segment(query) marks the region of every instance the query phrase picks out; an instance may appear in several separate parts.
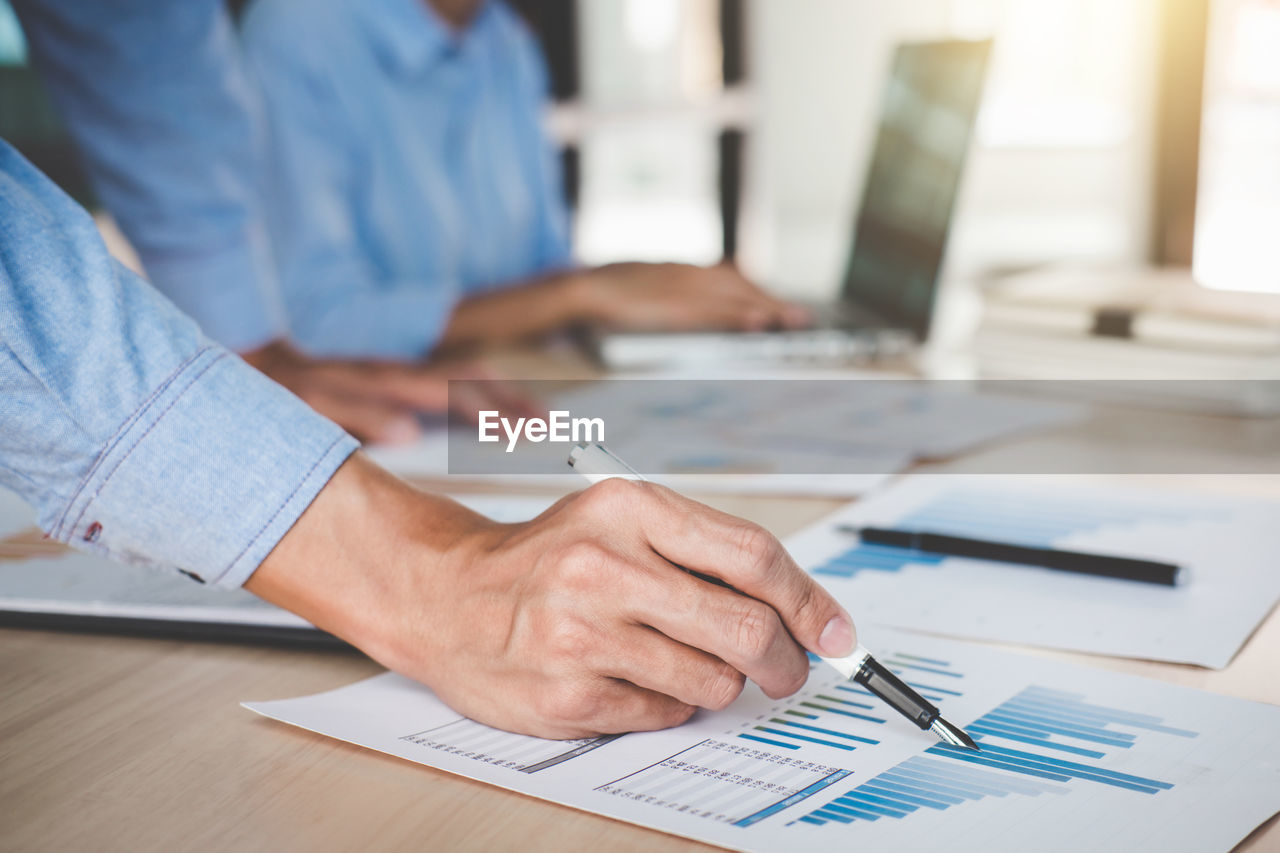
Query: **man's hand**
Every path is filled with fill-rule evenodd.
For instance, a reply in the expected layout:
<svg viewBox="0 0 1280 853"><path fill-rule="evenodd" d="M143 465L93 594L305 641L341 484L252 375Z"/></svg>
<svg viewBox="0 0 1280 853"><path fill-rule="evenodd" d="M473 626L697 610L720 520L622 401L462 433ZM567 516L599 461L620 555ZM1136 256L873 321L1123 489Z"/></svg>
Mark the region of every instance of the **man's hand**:
<svg viewBox="0 0 1280 853"><path fill-rule="evenodd" d="M811 322L809 312L802 307L779 300L749 281L733 266L726 264L704 267L682 264L619 263L602 267L587 273L589 313L598 322L613 329L637 331L760 330L802 328Z"/></svg>
<svg viewBox="0 0 1280 853"><path fill-rule="evenodd" d="M716 511L654 484L611 480L564 498L535 521L498 525L451 501L414 490L357 454L343 466L247 584L247 588L353 643L390 668L429 685L449 706L481 722L517 732L559 738L662 728L682 723L698 708L720 709L733 702L749 677L772 697L788 695L804 684L808 671L805 648L832 657L851 653L856 642L852 623L841 607L791 560L778 541L758 526ZM721 579L733 590L696 578L681 567Z"/></svg>
<svg viewBox="0 0 1280 853"><path fill-rule="evenodd" d="M349 361L309 358L282 342L275 342L242 356L245 361L288 389L357 438L374 443L399 444L411 442L420 435L419 414L452 414L475 424L480 410L495 409L530 415L545 414L518 389L502 381L500 376L487 367L471 362L448 362L416 364L374 361ZM477 380L462 386L456 383L450 399L449 380Z"/></svg>
<svg viewBox="0 0 1280 853"><path fill-rule="evenodd" d="M805 327L812 321L807 309L777 299L747 280L730 264L702 267L683 264L618 263L592 269L559 274L514 286L495 289L463 299L453 311L437 351L458 351L471 347L504 344L529 339L577 325L599 326L628 331L671 331L792 329Z"/></svg>

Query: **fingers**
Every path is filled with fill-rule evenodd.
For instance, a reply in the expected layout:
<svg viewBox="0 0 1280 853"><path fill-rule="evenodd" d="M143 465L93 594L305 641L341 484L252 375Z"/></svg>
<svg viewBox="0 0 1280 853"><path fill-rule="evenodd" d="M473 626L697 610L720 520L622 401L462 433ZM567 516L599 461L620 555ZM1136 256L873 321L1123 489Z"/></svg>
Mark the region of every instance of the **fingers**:
<svg viewBox="0 0 1280 853"><path fill-rule="evenodd" d="M316 363L309 371L308 382L317 392L347 398L368 400L373 404L424 413L452 412L473 423L477 421L479 410L494 409L520 416L546 416L545 408L489 367L475 362L448 362L423 365L374 362L350 362L329 361Z"/></svg>
<svg viewBox="0 0 1280 853"><path fill-rule="evenodd" d="M370 364L360 371L361 394L426 413L442 413L447 411L449 406L449 377L447 373L425 370L418 365L396 364Z"/></svg>
<svg viewBox="0 0 1280 853"><path fill-rule="evenodd" d="M733 265L725 263L709 267L680 264L627 264L601 268L614 285L614 292L605 305L620 312L608 319L607 325L635 329L760 331L778 328L798 328L809 324L810 318L806 310L778 299L745 278Z"/></svg>
<svg viewBox="0 0 1280 853"><path fill-rule="evenodd" d="M719 658L673 639L648 627L638 625L616 634L617 643L609 650L607 659L595 666L599 672L676 699L686 705L718 710L725 708L739 696L744 685L743 673Z"/></svg>
<svg viewBox="0 0 1280 853"><path fill-rule="evenodd" d="M841 606L793 561L778 540L759 526L702 505L655 484L607 480L592 489L608 488L611 493L599 492L602 503L615 499L617 516L635 518L646 540L655 552L676 565L718 578L738 591L772 607L795 639L807 649L831 658L852 653L856 639L852 622Z"/></svg>
<svg viewBox="0 0 1280 853"><path fill-rule="evenodd" d="M478 422L480 410L497 410L510 417L548 417L547 407L539 403L512 383L502 380L488 380L473 382L453 382L449 387L449 408L452 413L472 423Z"/></svg>
<svg viewBox="0 0 1280 853"><path fill-rule="evenodd" d="M480 410L498 410L514 416L546 416L546 407L541 405L500 373L482 364L474 362L445 362L423 365L379 365L366 382L365 393L378 396L422 412L451 412L472 424L477 422Z"/></svg>
<svg viewBox="0 0 1280 853"><path fill-rule="evenodd" d="M673 727L686 721L698 709L671 696L608 677L595 676L540 694L534 701L534 710L542 722L529 733L545 737L568 738L641 731L650 731Z"/></svg>
<svg viewBox="0 0 1280 853"><path fill-rule="evenodd" d="M697 578L671 565L651 576L649 585L629 595L633 617L682 645L705 651L713 660L751 679L768 695L775 698L790 695L804 685L809 673L808 659L773 607L759 600ZM698 690L699 694L671 693L702 707L718 707L699 700L714 701L716 692L728 688L714 679L724 674L705 667L694 669L690 660L686 669L679 671L689 679L685 690ZM651 650L654 661L667 663L660 650ZM664 689L660 683L646 682L646 686Z"/></svg>
<svg viewBox="0 0 1280 853"><path fill-rule="evenodd" d="M732 328L740 328L747 331L760 331L775 328L799 328L809 325L812 319L807 309L779 299L744 277L737 268L729 264L721 264L704 271L712 280L722 302L736 309Z"/></svg>

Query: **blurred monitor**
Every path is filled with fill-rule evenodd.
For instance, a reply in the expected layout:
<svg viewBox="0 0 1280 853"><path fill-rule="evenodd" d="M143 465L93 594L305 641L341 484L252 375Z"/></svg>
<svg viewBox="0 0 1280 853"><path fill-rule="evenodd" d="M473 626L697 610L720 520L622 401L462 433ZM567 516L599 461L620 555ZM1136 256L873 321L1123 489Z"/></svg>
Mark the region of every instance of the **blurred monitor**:
<svg viewBox="0 0 1280 853"><path fill-rule="evenodd" d="M881 107L878 131L868 169L842 289L842 300L873 312L884 322L910 331L918 340L927 337L954 208L973 132L991 47L991 41L943 41L901 44L896 50Z"/></svg>
<svg viewBox="0 0 1280 853"><path fill-rule="evenodd" d="M852 235L848 264L838 301L812 307L816 329L754 333L606 333L591 342L602 362L617 370L710 363L841 362L898 355L928 337L952 218L983 92L991 41L945 41L903 43L896 48L885 88L875 142Z"/></svg>

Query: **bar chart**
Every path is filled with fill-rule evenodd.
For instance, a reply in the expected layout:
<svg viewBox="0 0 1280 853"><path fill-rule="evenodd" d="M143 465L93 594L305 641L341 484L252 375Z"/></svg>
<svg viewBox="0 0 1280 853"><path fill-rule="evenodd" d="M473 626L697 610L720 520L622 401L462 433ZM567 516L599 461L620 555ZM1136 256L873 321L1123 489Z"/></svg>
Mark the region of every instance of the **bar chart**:
<svg viewBox="0 0 1280 853"><path fill-rule="evenodd" d="M973 487L947 490L893 522L892 527L1045 547L1071 535L1094 532L1109 527L1129 527L1143 523L1173 524L1206 517L1205 509L1162 505L1149 500L1115 499L1049 493L1031 498L1006 491ZM818 574L847 578L866 572L896 572L908 565L928 567L943 563L945 557L884 545L858 544L824 562L813 571Z"/></svg>
<svg viewBox="0 0 1280 853"><path fill-rule="evenodd" d="M525 773L533 773L549 768L600 747L622 736L610 735L596 738L560 741L515 734L492 728L465 718L460 718L454 721L425 731L403 736L401 740L493 765L516 770Z"/></svg>
<svg viewBox="0 0 1280 853"><path fill-rule="evenodd" d="M1048 659L887 630L865 631L878 659L930 696L981 744L980 752L955 750L898 718L823 664L814 667L803 691L779 700L750 685L730 710L698 713L681 727L605 740L547 741L511 735L462 720L426 688L391 672L325 694L253 705L263 715L381 752L556 803L736 850L783 853L799 850L947 850L951 853L1078 853L1082 850L1171 853L1229 850L1280 807L1280 708Z"/></svg>
<svg viewBox="0 0 1280 853"><path fill-rule="evenodd" d="M1088 703L1083 695L1030 685L965 728L981 745L978 753L939 743L848 791L822 807L798 818L795 822L816 825L905 818L923 809L939 811L988 797L1062 795L1071 793L1070 783L1084 782L1152 796L1175 787L1169 782L1108 769L1098 762L1107 757L1108 750L1133 748L1140 735L1123 729L1134 729L1182 738L1195 738L1198 733L1164 725L1162 718ZM1017 748L995 743L993 739L1018 744Z"/></svg>
<svg viewBox="0 0 1280 853"><path fill-rule="evenodd" d="M851 771L740 745L711 740L705 740L674 755L594 789L640 803L657 806L742 827L750 826L815 794L849 775Z"/></svg>
<svg viewBox="0 0 1280 853"><path fill-rule="evenodd" d="M1280 599L1280 573L1275 572L1273 555L1280 549L1280 526L1273 524L1280 506L1264 501L1238 499L1186 487L1157 488L1045 478L1005 476L960 477L948 475L907 479L819 521L786 541L790 553L863 622L942 635L1222 668L1227 664ZM1011 544L1172 563L1180 567L1180 583L1168 586L990 560L946 557L906 548L861 543L854 529L867 527L936 533Z"/></svg>
<svg viewBox="0 0 1280 853"><path fill-rule="evenodd" d="M886 723L888 711L884 704L861 686L844 680L835 680L817 688L806 689L779 706L775 713L756 721L735 734L736 738L794 751L813 745L840 752L851 752L861 746L873 746L881 743L876 730ZM949 662L902 653L892 653L883 657L882 662L928 699L939 704L964 693L956 687L963 674L952 669ZM819 659L811 655L811 669L821 673L827 670Z"/></svg>
<svg viewBox="0 0 1280 853"><path fill-rule="evenodd" d="M725 732L728 740L709 739L634 773L595 789L637 801L744 827L796 805L850 774L849 770L826 764L827 760L842 764L853 759L854 751L879 747L887 718L884 704L860 686L839 678L820 678L831 670L811 655L811 686L773 706L770 711ZM964 678L948 661L893 651L882 660L920 691L939 703L964 694L957 686Z"/></svg>

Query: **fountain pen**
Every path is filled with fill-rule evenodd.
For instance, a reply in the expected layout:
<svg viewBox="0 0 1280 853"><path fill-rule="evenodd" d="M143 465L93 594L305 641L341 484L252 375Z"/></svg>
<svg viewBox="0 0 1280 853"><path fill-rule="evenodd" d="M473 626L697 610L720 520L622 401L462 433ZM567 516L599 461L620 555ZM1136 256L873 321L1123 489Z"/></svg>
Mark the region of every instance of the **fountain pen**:
<svg viewBox="0 0 1280 853"><path fill-rule="evenodd" d="M938 709L877 660L859 644L854 652L845 658L821 658L849 680L861 685L919 728L931 732L944 742L953 746L978 751L978 745L966 732L943 718ZM642 480L646 479L601 444L579 444L571 452L567 463L592 483L611 478ZM713 583L716 579L700 575Z"/></svg>

